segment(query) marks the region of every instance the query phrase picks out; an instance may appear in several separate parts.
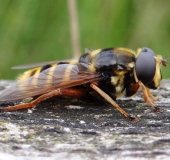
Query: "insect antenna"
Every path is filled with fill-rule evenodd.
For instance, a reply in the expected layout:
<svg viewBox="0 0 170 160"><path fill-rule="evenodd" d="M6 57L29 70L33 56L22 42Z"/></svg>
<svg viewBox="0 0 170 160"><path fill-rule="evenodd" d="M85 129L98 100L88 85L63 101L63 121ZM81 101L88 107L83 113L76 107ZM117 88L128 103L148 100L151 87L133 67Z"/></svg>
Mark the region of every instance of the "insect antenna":
<svg viewBox="0 0 170 160"><path fill-rule="evenodd" d="M168 60L170 60L170 57L164 59L163 58L161 62L164 67L166 67L168 63L167 59Z"/></svg>

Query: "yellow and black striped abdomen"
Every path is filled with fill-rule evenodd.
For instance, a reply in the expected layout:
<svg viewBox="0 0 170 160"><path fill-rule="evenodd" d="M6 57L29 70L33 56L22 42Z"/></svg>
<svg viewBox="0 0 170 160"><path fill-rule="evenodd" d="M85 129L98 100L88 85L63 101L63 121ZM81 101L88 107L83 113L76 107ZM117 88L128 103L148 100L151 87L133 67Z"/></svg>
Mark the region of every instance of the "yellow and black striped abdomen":
<svg viewBox="0 0 170 160"><path fill-rule="evenodd" d="M21 75L17 78L17 82L18 80L19 82L25 80L30 77L36 75L38 76L39 73L51 67L56 66L60 63L56 63L54 64L48 64L41 67L39 67L26 71Z"/></svg>

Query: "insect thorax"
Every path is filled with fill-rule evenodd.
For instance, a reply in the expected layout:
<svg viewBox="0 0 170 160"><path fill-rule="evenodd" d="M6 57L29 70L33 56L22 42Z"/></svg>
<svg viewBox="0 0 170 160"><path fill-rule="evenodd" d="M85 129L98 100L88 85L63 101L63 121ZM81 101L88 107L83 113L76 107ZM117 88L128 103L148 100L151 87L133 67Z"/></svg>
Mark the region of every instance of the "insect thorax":
<svg viewBox="0 0 170 160"><path fill-rule="evenodd" d="M88 68L91 71L95 71L101 74L104 78L103 80L99 81L99 87L113 98L115 98L123 95L127 86L128 87L132 84L130 83L135 83L135 80L133 76L133 70L135 61L135 57L134 53L130 52L129 50L116 48L109 48L107 49L101 50L97 50L87 53L80 57L79 62L84 65L83 66Z"/></svg>

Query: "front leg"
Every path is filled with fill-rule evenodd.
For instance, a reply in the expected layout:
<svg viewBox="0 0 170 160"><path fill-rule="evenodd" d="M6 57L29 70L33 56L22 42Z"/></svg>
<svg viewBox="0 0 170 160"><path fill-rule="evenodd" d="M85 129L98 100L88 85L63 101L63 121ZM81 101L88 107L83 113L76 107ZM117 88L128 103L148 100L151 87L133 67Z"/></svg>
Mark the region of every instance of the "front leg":
<svg viewBox="0 0 170 160"><path fill-rule="evenodd" d="M146 88L148 95L153 101L157 101L157 99L150 93L150 89L148 88Z"/></svg>
<svg viewBox="0 0 170 160"><path fill-rule="evenodd" d="M155 111L155 112L159 112L158 113L163 111L163 110L157 107L156 107L154 103L150 101L148 97L152 98L155 102L156 100L156 98L151 94L149 89L145 87L143 83L140 81L138 82L141 88L142 88L144 99L144 101L150 105Z"/></svg>

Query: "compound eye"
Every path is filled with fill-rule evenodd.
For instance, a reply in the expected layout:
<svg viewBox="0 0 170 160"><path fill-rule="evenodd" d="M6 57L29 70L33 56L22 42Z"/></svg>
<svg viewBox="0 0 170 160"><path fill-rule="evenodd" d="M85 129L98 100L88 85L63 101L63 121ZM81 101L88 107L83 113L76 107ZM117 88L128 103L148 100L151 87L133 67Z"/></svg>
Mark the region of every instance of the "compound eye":
<svg viewBox="0 0 170 160"><path fill-rule="evenodd" d="M141 51L138 57L137 58L135 65L136 74L138 79L139 80L145 85L147 86L148 85L151 83L152 83L155 73L156 67L156 62L154 58L155 54L151 49L144 47Z"/></svg>

